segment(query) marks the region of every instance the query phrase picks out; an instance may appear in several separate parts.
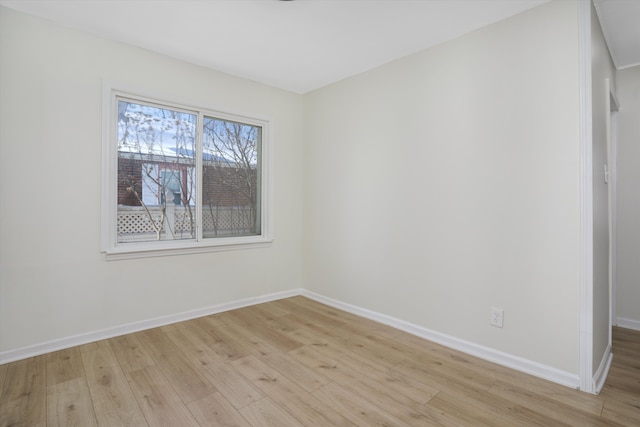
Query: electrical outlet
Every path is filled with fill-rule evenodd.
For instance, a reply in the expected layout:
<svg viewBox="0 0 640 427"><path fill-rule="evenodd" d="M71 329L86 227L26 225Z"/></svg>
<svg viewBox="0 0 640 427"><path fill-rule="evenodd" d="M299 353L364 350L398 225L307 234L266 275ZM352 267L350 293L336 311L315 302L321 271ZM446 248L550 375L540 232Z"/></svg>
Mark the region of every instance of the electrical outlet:
<svg viewBox="0 0 640 427"><path fill-rule="evenodd" d="M501 328L503 327L504 314L504 310L499 308L492 307L491 309L491 313L490 324L493 326Z"/></svg>

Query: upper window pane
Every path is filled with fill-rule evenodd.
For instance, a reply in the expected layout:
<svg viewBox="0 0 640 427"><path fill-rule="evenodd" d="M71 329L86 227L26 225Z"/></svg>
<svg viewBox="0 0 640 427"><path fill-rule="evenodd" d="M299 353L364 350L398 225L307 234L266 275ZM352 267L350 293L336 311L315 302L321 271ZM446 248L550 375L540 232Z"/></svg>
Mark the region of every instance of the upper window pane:
<svg viewBox="0 0 640 427"><path fill-rule="evenodd" d="M203 123L203 153L202 194L203 238L256 235L261 234L260 213L260 156L262 128L258 126L205 116Z"/></svg>
<svg viewBox="0 0 640 427"><path fill-rule="evenodd" d="M195 203L196 195L196 125L197 115L190 113L123 99L118 99L117 137L118 147L117 172L117 243L165 240L192 239L196 237Z"/></svg>

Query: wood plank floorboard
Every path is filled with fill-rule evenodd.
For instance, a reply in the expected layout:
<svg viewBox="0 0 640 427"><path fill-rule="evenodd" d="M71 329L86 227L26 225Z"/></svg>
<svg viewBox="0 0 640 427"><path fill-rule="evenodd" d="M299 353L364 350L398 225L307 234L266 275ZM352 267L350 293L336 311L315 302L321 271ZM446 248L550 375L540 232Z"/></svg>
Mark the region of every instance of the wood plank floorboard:
<svg viewBox="0 0 640 427"><path fill-rule="evenodd" d="M85 378L78 378L55 384L48 387L47 404L47 425L59 427L75 426L82 427L93 427L97 425L94 410L91 401L88 386Z"/></svg>
<svg viewBox="0 0 640 427"><path fill-rule="evenodd" d="M125 427L148 426L142 412L136 401L128 381L110 345L110 340L106 340L80 347L82 362L85 373L94 410L98 425L105 426Z"/></svg>
<svg viewBox="0 0 640 427"><path fill-rule="evenodd" d="M237 426L241 427L342 426L640 426L640 331L613 328L613 364L601 395L586 394L446 348L407 333L302 297L292 297L75 347L11 363L0 365L0 427L19 426L174 426Z"/></svg>

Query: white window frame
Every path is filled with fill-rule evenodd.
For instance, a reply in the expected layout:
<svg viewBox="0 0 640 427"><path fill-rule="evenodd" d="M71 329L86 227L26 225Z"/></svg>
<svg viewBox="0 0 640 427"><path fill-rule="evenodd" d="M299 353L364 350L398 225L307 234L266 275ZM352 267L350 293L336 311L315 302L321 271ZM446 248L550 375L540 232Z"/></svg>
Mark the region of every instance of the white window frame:
<svg viewBox="0 0 640 427"><path fill-rule="evenodd" d="M102 250L106 255L107 260L138 258L243 249L268 246L272 244L271 169L271 157L272 131L271 120L250 115L225 112L215 108L204 108L185 102L174 102L168 97L119 83L103 81L103 130L102 153ZM202 129L197 129L196 158L196 226L197 233L195 239L151 241L118 243L117 232L118 171L117 166L118 159L117 126L118 115L117 100L118 96L145 103L151 103L173 109L192 111L198 115L198 123L201 123L204 116L239 122L262 127L261 146L259 152L260 172L260 192L258 196L260 203L260 234L248 236L202 238L202 155Z"/></svg>

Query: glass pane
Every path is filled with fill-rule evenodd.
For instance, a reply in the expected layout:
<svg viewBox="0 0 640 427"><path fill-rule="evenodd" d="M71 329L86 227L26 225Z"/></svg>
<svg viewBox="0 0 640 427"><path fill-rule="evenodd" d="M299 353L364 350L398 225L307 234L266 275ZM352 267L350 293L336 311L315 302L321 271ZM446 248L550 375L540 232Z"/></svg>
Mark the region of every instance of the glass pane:
<svg viewBox="0 0 640 427"><path fill-rule="evenodd" d="M196 115L166 108L119 100L118 105L118 182L117 243L163 240L191 239L196 237L195 220L195 171Z"/></svg>
<svg viewBox="0 0 640 427"><path fill-rule="evenodd" d="M261 127L247 124L213 118L205 116L203 126L203 210L203 237L208 238L236 236L260 235L260 167Z"/></svg>

